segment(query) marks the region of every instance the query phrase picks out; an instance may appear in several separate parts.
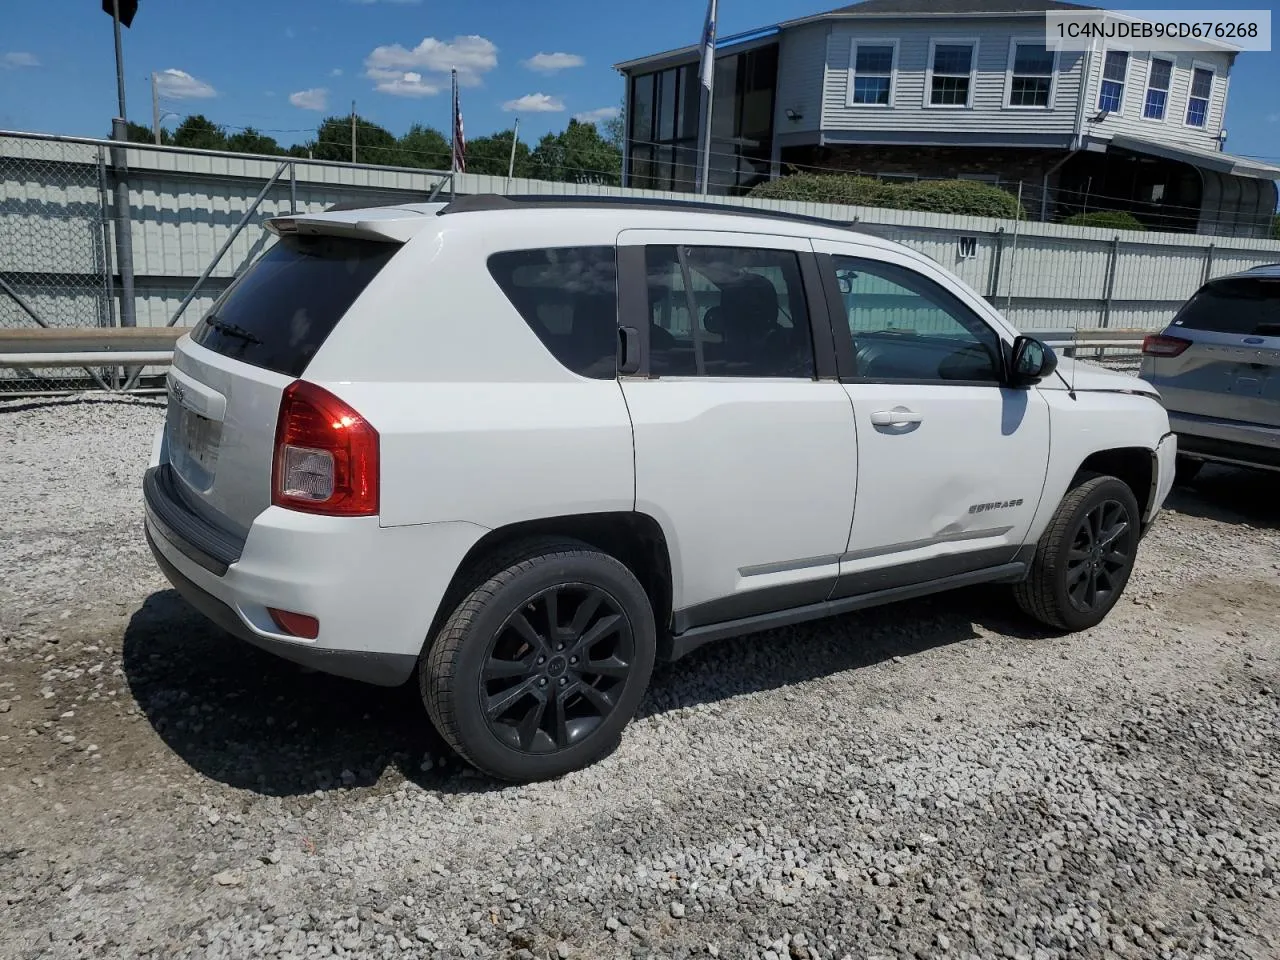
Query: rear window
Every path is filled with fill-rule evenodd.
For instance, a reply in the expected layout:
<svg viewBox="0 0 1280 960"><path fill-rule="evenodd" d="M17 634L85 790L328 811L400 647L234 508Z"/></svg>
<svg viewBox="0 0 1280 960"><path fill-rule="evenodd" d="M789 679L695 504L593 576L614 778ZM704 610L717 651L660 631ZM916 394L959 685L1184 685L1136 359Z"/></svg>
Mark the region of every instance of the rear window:
<svg viewBox="0 0 1280 960"><path fill-rule="evenodd" d="M1172 322L1174 326L1192 329L1240 335L1280 336L1280 278L1232 278L1209 282L1184 305Z"/></svg>
<svg viewBox="0 0 1280 960"><path fill-rule="evenodd" d="M401 246L396 243L331 236L284 236L222 295L191 333L193 341L217 353L289 376L299 376L350 306Z"/></svg>
<svg viewBox="0 0 1280 960"><path fill-rule="evenodd" d="M597 379L612 379L616 376L617 322L616 261L613 246L532 249L497 253L488 258L488 267L494 280L547 349L563 365L581 376Z"/></svg>

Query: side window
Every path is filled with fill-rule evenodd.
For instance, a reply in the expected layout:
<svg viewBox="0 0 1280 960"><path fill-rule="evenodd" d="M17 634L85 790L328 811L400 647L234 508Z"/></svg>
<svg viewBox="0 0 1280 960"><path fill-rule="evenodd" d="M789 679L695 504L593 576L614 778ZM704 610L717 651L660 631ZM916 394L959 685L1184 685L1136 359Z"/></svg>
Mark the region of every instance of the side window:
<svg viewBox="0 0 1280 960"><path fill-rule="evenodd" d="M613 379L616 375L617 335L616 251L610 246L518 250L493 254L487 262L491 275L531 329L559 362L577 374L594 379Z"/></svg>
<svg viewBox="0 0 1280 960"><path fill-rule="evenodd" d="M998 334L955 296L922 274L893 264L854 257L833 257L838 284L843 298L855 352L856 374L860 379L879 380L1001 382L1002 348Z"/></svg>
<svg viewBox="0 0 1280 960"><path fill-rule="evenodd" d="M719 247L648 246L646 252L650 316L650 369L657 376L756 377L813 378L815 370L812 340L798 256L790 251Z"/></svg>

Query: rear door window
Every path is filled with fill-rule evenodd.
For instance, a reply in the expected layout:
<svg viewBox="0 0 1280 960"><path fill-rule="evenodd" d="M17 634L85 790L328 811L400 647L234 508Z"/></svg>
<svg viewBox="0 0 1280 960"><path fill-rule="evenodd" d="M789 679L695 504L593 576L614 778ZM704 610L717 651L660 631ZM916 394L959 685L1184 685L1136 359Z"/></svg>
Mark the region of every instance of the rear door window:
<svg viewBox="0 0 1280 960"><path fill-rule="evenodd" d="M225 292L192 331L192 341L223 355L288 376L299 377L350 306L400 248L399 243L330 236L287 236L282 238Z"/></svg>
<svg viewBox="0 0 1280 960"><path fill-rule="evenodd" d="M487 267L500 288L547 349L564 366L578 375L595 379L612 379L616 377L618 333L615 249L611 245L517 250L492 254Z"/></svg>
<svg viewBox="0 0 1280 960"><path fill-rule="evenodd" d="M1173 326L1228 334L1267 336L1280 336L1280 279L1240 277L1213 281L1203 287L1186 303L1173 320Z"/></svg>

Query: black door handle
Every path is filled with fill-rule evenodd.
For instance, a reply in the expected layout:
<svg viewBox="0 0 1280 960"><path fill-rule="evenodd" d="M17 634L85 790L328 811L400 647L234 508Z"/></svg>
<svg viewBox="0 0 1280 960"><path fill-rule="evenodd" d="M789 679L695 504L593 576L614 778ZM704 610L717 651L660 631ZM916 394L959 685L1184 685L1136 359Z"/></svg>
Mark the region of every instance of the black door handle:
<svg viewBox="0 0 1280 960"><path fill-rule="evenodd" d="M618 370L621 375L632 375L639 372L641 364L639 332L635 327L623 326L619 328Z"/></svg>

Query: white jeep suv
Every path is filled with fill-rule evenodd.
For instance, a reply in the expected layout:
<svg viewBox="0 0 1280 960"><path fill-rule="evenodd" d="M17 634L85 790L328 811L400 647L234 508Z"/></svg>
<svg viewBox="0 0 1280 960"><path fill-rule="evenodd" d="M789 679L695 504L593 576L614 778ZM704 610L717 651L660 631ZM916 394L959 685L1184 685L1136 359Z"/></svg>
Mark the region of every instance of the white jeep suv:
<svg viewBox="0 0 1280 960"><path fill-rule="evenodd" d="M1007 582L1020 607L1052 628L1073 632L1099 623L1125 589L1141 538L1172 487L1176 442L1156 392L1138 379L1058 361L1047 345L1020 335L978 294L926 256L833 223L712 204L482 196L274 219L267 226L279 238L177 345L169 378L169 411L144 480L146 534L162 571L192 605L241 639L324 671L391 686L415 679L434 725L463 758L497 778L549 778L589 764L611 749L639 705L656 658L677 658L708 641L983 582Z"/></svg>

